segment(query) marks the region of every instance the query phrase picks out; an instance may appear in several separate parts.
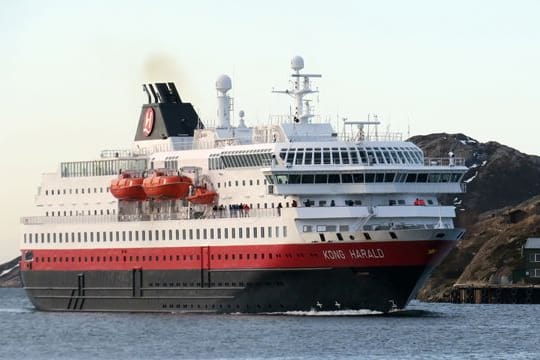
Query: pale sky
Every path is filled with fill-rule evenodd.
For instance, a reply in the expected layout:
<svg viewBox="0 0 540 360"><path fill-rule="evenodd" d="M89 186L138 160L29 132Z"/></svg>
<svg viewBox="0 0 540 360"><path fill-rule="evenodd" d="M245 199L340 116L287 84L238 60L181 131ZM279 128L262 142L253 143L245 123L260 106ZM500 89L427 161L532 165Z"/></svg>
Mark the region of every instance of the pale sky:
<svg viewBox="0 0 540 360"><path fill-rule="evenodd" d="M365 119L368 113L377 113L385 128L415 135L437 132L464 133L480 141L497 141L529 154L540 155L540 1L534 1L296 1L39 1L3 0L0 13L0 94L4 182L0 190L3 203L0 209L2 235L0 239L0 263L18 255L19 217L34 214L33 200L43 172L54 172L61 161L95 159L102 149L130 148L141 105L146 99L140 84L151 81L175 81L183 100L193 103L206 124L216 121L215 79L224 72L232 77L235 112L245 110L247 125L263 124L270 114L284 114L289 112L288 100L269 93L272 88L281 89L287 87L290 59L295 55L304 56L306 72L324 74L316 84L322 92L313 104L323 117Z"/></svg>

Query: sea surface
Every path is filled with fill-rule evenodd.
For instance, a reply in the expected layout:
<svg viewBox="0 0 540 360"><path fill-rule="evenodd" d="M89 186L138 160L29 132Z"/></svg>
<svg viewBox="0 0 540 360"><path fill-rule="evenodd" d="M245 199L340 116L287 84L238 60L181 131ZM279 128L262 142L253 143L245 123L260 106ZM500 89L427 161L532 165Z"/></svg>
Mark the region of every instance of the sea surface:
<svg viewBox="0 0 540 360"><path fill-rule="evenodd" d="M57 313L36 311L26 297L22 289L0 289L0 359L283 359L540 359L540 305L464 305L412 302L406 310L386 315L367 311L315 313L306 312L270 315L151 314L117 313Z"/></svg>

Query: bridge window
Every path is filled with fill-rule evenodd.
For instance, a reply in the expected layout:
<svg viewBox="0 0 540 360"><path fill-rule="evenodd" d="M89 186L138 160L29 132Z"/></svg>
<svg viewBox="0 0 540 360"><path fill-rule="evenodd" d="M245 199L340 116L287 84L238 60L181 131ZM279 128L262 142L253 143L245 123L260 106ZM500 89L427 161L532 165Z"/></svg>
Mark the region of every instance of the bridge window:
<svg viewBox="0 0 540 360"><path fill-rule="evenodd" d="M304 174L306 175L302 175L302 180L300 181L304 184L313 184L314 182L314 175L312 174Z"/></svg>

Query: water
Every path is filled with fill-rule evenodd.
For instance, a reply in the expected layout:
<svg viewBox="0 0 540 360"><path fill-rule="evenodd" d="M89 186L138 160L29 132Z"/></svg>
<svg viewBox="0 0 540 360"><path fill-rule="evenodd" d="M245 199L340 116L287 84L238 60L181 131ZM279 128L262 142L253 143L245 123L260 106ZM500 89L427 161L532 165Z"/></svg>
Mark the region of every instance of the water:
<svg viewBox="0 0 540 360"><path fill-rule="evenodd" d="M134 314L118 313L52 313L35 311L27 299L22 289L0 289L0 359L250 359L517 359L540 359L540 343L538 339L540 328L540 305L462 305L413 302L407 310L389 315L382 315L368 311L352 312L302 313L271 315Z"/></svg>

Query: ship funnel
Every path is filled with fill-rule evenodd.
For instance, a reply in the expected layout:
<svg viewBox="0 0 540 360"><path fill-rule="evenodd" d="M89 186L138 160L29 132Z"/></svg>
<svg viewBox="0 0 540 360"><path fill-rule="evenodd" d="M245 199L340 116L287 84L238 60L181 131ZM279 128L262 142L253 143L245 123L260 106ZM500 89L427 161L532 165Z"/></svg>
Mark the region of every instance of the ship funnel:
<svg viewBox="0 0 540 360"><path fill-rule="evenodd" d="M230 77L226 75L220 75L216 81L216 89L218 93L217 97L218 103L218 128L230 128L230 112L232 103L230 97L226 94L232 87L232 82Z"/></svg>

